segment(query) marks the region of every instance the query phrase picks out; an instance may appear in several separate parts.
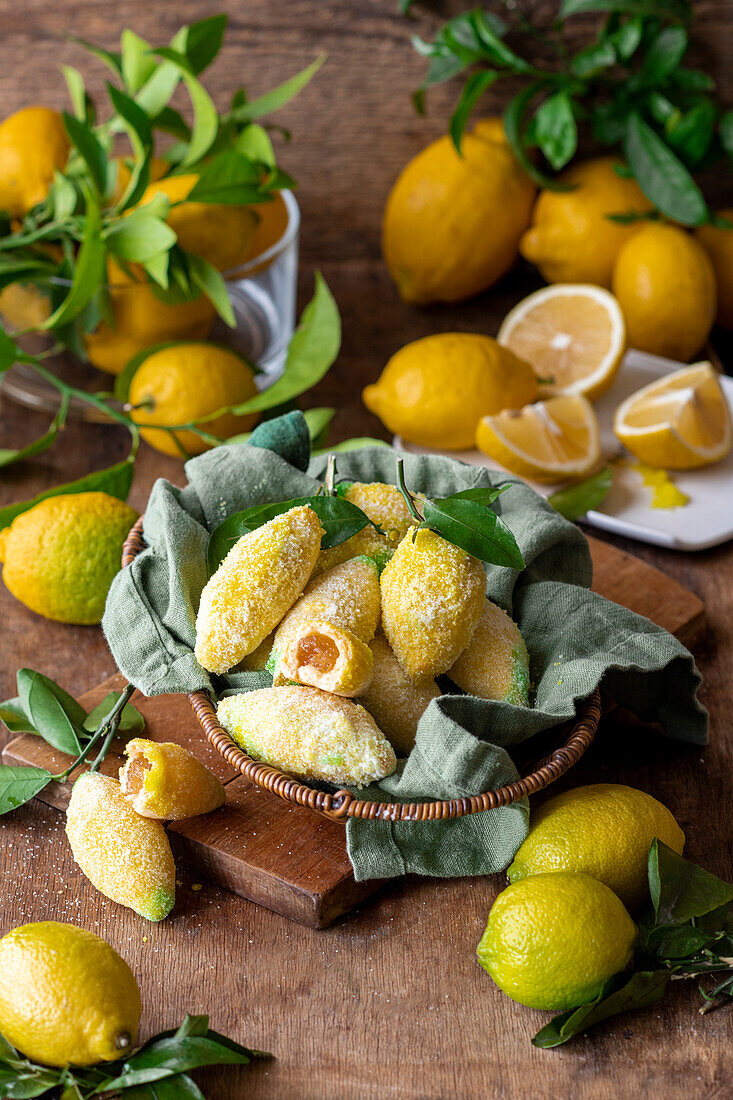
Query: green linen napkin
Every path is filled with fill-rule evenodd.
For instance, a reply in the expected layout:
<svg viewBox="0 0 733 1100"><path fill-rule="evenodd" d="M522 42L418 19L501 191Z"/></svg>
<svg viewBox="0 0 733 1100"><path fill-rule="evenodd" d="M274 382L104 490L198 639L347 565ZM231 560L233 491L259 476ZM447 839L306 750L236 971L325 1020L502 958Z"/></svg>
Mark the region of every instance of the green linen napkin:
<svg viewBox="0 0 733 1100"><path fill-rule="evenodd" d="M493 505L514 532L527 564L523 572L487 565L487 594L516 620L529 648L533 699L529 709L462 695L445 695L431 702L420 722L414 750L393 775L360 794L384 801L413 801L471 796L515 780L519 776L507 748L573 717L577 704L600 684L612 699L633 709L642 719L656 721L670 737L702 744L707 740L707 714L695 697L700 678L690 654L673 636L642 617L589 591L591 566L586 538L523 482L507 474L436 456L404 455L409 488L437 497L476 486L512 485ZM194 659L195 614L206 578L205 551L209 531L230 514L255 504L311 495L325 472L325 457L308 461L308 433L301 414L291 413L258 426L248 443L219 447L185 464L188 485L181 491L162 479L154 485L145 515L143 532L148 548L114 578L102 625L120 671L146 695L207 689L219 697L226 692L252 690L272 683L268 673L242 673L212 677ZM487 874L506 867L528 831L527 802L442 822L394 823L348 819L347 847L357 880L390 877L410 872L440 876ZM361 481L395 481L395 452L375 447L338 455L338 476Z"/></svg>

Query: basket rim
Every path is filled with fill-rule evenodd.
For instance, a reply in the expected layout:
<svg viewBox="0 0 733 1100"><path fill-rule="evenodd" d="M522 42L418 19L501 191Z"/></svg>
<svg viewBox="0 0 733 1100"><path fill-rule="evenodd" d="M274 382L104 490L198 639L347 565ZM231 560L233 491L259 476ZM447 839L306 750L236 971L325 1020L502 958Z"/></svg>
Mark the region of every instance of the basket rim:
<svg viewBox="0 0 733 1100"><path fill-rule="evenodd" d="M447 800L434 800L414 803L378 802L356 798L351 791L344 789L331 793L318 790L273 766L254 760L238 746L218 721L214 701L204 689L188 693L189 703L209 742L235 770L256 785L288 802L309 808L331 819L342 820L350 817L372 820L411 822L452 819L508 805L546 788L573 767L587 750L595 737L602 711L600 691L597 687L582 703L576 717L562 726L563 740L533 771L518 780L482 794ZM131 528L123 546L122 567L128 566L146 546L142 533L143 516Z"/></svg>

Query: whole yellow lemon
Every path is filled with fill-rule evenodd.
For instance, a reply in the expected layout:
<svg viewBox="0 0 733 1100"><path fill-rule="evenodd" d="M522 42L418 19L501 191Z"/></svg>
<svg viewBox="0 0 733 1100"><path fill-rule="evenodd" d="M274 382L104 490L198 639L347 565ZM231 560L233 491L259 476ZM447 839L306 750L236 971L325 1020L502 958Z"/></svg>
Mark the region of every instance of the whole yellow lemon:
<svg viewBox="0 0 733 1100"><path fill-rule="evenodd" d="M619 253L613 271L613 290L626 320L628 345L638 350L682 361L689 361L707 340L716 313L716 285L714 269L708 254L698 240L684 229L667 224L649 222L625 243Z"/></svg>
<svg viewBox="0 0 733 1100"><path fill-rule="evenodd" d="M481 418L507 408L519 408L536 398L538 387L536 376L529 365L490 337L478 334L446 333L426 337L406 345L392 356L377 382L363 389L363 399L366 407L378 416L389 430L416 444L441 449L472 449L475 444L476 429Z"/></svg>
<svg viewBox="0 0 733 1100"><path fill-rule="evenodd" d="M16 927L0 939L0 1032L23 1055L42 1064L61 1067L67 1065L87 1066L124 1057L132 1050L137 1034L141 1010L139 987L130 968L112 946L89 931L71 924L45 921Z"/></svg>
<svg viewBox="0 0 733 1100"><path fill-rule="evenodd" d="M195 173L168 177L150 183L139 202L138 208L147 205L156 194L165 194L172 203L166 222L177 235L179 247L206 260L220 271L226 271L245 261L249 257L259 217L250 207L225 204L216 204L185 201L199 179Z"/></svg>
<svg viewBox="0 0 733 1100"><path fill-rule="evenodd" d="M494 284L516 262L519 238L529 222L535 187L515 158L505 136L501 119L488 119L478 123L472 132L464 135L460 155L448 135L432 143L406 165L389 194L383 220L382 245L385 262L402 298L408 302L456 301L473 296Z"/></svg>
<svg viewBox="0 0 733 1100"><path fill-rule="evenodd" d="M719 228L708 225L699 227L696 231L697 238L703 245L711 260L716 275L718 305L716 321L727 329L733 329L733 229ZM719 211L721 216L733 223L733 207Z"/></svg>
<svg viewBox="0 0 733 1100"><path fill-rule="evenodd" d="M511 883L534 875L563 871L583 872L602 882L617 894L626 907L631 910L648 898L647 856L655 836L681 855L685 837L670 811L660 802L645 792L621 784L594 784L573 789L550 798L531 814L529 834L517 852L507 872Z"/></svg>
<svg viewBox="0 0 733 1100"><path fill-rule="evenodd" d="M15 217L21 217L46 198L56 170L64 168L68 158L70 143L61 114L46 107L32 106L19 110L0 123L0 209Z"/></svg>
<svg viewBox="0 0 733 1100"><path fill-rule="evenodd" d="M91 625L100 622L109 586L119 569L123 542L138 516L137 512L124 502L103 492L87 492L56 495L41 501L15 518L11 525L0 532L0 559L3 563L3 580L9 591L31 610L49 619L72 624Z"/></svg>
<svg viewBox="0 0 733 1100"><path fill-rule="evenodd" d="M512 884L497 897L490 911L486 929L477 949L479 961L502 991L519 1003L538 1009L563 1010L586 1004L595 998L608 979L626 968L631 958L637 934L636 927L620 900L607 886L586 874L564 872L538 875Z"/></svg>
<svg viewBox="0 0 733 1100"><path fill-rule="evenodd" d="M557 182L571 189L560 191L544 190L540 192L532 216L532 224L523 235L519 245L521 254L538 268L549 283L591 283L610 288L613 265L620 248L638 229L638 224L623 225L610 220L606 215L648 211L653 208L634 179L620 177L614 169L618 159L609 155L572 166L559 175Z"/></svg>
<svg viewBox="0 0 733 1100"><path fill-rule="evenodd" d="M211 446L192 431L171 432L158 428L145 428L147 424L178 426L193 423L223 408L243 403L257 394L253 371L238 354L214 344L192 342L178 344L158 350L144 360L132 378L128 399L133 406L132 419L142 427L142 436L154 449L181 458L181 447L189 455L198 455ZM241 416L228 412L201 424L202 429L223 439L250 430L259 418L257 413Z"/></svg>

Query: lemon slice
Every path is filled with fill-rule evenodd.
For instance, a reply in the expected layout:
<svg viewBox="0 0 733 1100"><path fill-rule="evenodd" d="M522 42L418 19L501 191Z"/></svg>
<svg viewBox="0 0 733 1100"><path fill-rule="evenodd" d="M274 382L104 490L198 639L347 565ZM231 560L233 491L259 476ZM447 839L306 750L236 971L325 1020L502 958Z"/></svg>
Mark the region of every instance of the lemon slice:
<svg viewBox="0 0 733 1100"><path fill-rule="evenodd" d="M729 408L714 369L709 362L701 362L667 375L632 394L616 411L613 425L616 436L633 455L648 465L676 469L689 469L710 464L723 458L731 449L731 418Z"/></svg>
<svg viewBox="0 0 733 1100"><path fill-rule="evenodd" d="M482 417L477 430L476 443L479 449L512 472L538 482L553 483L583 476L591 472L598 463L601 455L599 426L594 410L587 399L579 394L555 397L526 406L520 410L507 409L493 416Z"/></svg>
<svg viewBox="0 0 733 1100"><path fill-rule="evenodd" d="M511 310L502 324L497 338L498 342L532 365L535 372L542 381L542 394L579 394L594 400L609 388L620 365L626 347L626 329L623 315L617 301L611 293L597 286L581 284L555 284L531 294Z"/></svg>

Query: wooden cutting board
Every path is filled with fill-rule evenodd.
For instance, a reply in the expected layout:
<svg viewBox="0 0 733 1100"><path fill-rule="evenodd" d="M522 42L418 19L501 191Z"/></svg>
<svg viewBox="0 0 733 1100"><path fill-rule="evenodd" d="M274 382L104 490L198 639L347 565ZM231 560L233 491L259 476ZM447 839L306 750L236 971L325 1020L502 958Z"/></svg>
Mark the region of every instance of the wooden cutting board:
<svg viewBox="0 0 733 1100"><path fill-rule="evenodd" d="M378 881L356 883L347 854L344 823L327 820L304 808L295 807L255 787L236 773L209 744L193 715L185 695L170 695L146 698L136 693L132 700L146 717L146 737L160 741L174 741L192 750L227 786L227 804L211 814L170 824L167 829L177 863L193 873L310 927L325 927L379 887ZM688 647L694 646L706 629L703 603L692 593L656 569L606 543L589 538L594 567L594 591L651 619L677 636ZM34 735L25 734L10 742L2 753L4 763L39 765L58 774L71 760ZM50 784L37 798L53 807L64 810L70 794L70 784ZM83 705L90 710L109 691L124 687L125 680L118 674L80 698ZM101 769L107 774L116 775L122 762L121 744L114 744Z"/></svg>

